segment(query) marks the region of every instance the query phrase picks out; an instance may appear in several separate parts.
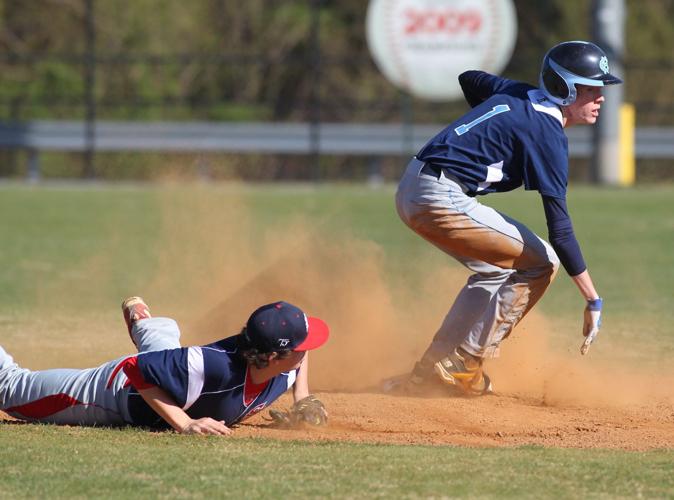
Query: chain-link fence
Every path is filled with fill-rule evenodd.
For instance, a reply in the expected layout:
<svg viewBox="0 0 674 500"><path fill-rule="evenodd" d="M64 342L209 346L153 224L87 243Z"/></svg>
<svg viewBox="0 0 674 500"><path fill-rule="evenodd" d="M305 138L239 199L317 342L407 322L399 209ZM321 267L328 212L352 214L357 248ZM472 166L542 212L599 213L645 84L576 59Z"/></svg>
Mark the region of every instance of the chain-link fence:
<svg viewBox="0 0 674 500"><path fill-rule="evenodd" d="M65 153L41 154L41 167L49 175L67 175L69 163L73 175L108 177L151 177L172 165L217 177L262 175L274 177L364 177L380 171L384 177L397 175L399 158L409 147L403 130L400 145L388 155L321 154L320 124L335 123L444 124L466 109L463 102L430 102L416 99L396 89L379 73L366 47L364 24L366 2L351 0L336 2L325 0L252 0L241 5L215 0L187 3L170 0L119 0L112 2L85 0L22 2L18 0L1 1L2 29L0 36L0 119L4 122L29 122L33 120L77 120L89 125L84 132L90 140L82 162ZM304 123L310 125L310 153L243 155L233 152L186 154L169 162L161 152L138 155L120 151L96 153L95 121L245 122ZM583 2L570 2L564 11L555 10L554 1L543 7L536 2L516 1L520 28L517 46L504 75L535 83L541 56L550 44L563 39L588 38L589 25L573 28L558 12L581 11ZM630 25L625 63L626 100L636 105L638 126L674 126L674 84L674 56L654 49L650 58L630 52ZM25 151L1 150L0 174L24 175L28 163ZM628 9L644 11L643 5L628 1ZM586 160L576 160L574 168L582 173Z"/></svg>

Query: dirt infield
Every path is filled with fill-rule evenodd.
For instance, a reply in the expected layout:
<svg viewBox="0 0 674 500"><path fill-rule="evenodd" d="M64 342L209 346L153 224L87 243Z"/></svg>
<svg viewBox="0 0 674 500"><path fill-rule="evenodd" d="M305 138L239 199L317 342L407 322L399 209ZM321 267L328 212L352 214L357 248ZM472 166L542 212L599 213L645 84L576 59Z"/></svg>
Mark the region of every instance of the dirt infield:
<svg viewBox="0 0 674 500"><path fill-rule="evenodd" d="M401 342L384 342L376 333L362 340L363 348L357 351L350 347L357 337L338 331L330 341L332 348L310 353L311 386L330 412L329 425L325 428L286 430L271 428L267 409L237 427L235 436L316 441L503 447L526 445L538 445L550 447L621 449L625 450L674 449L674 376L660 368L647 369L643 367L637 374L625 370L620 358L610 354L610 346L598 344L588 356L580 356L574 343L569 349L554 349L549 346L544 319L534 313L521 326L519 334L511 337L501 358L487 362L485 366L494 381L497 394L476 398L455 397L438 388L432 397L405 397L386 395L377 389L382 378L405 371L420 351ZM292 403L289 392L274 404L274 408L288 408ZM43 352L41 366L56 366L55 360L46 360ZM382 345L377 352L367 346L367 342ZM421 345L422 338L414 341Z"/></svg>
<svg viewBox="0 0 674 500"><path fill-rule="evenodd" d="M545 319L534 313L522 324L517 333L508 340L501 358L487 362L485 367L495 383L497 394L478 398L461 398L444 393L430 397L401 397L382 394L376 387L382 378L403 372L411 365L423 346L423 337L389 342L376 329L367 337L359 338L347 325L336 328L328 348L310 354L311 387L327 407L330 414L329 426L317 429L285 430L271 428L265 410L237 428L235 436L316 441L340 441L366 443L411 444L501 447L532 445L552 447L621 449L625 450L674 449L674 375L660 367L646 368L643 364L638 374L625 369L624 358L613 352L609 342L595 346L588 356L580 356L572 338L567 349L549 345ZM30 344L24 338L15 347L24 353L21 357L31 369L58 366L58 361L46 355L66 356L57 346L31 358ZM103 338L114 339L114 344L99 346L110 350L129 341L123 336L112 334ZM273 407L286 409L291 403L291 394L285 394ZM186 343L202 343L204 338L188 337ZM40 337L32 333L26 337L30 339ZM360 350L351 346L360 342Z"/></svg>
<svg viewBox="0 0 674 500"><path fill-rule="evenodd" d="M403 372L410 367L425 345L424 336L395 336L387 334L391 319L371 329L357 330L358 319L340 315L329 319L334 331L327 348L310 354L311 387L329 409L329 426L319 429L283 430L270 427L267 409L237 427L235 436L316 441L501 447L536 445L549 447L618 449L629 450L674 449L674 373L657 366L649 368L642 364L638 373L625 369L625 357L611 347L610 337L594 346L587 357L578 353L580 336L569 339L567 345L552 344L546 319L533 312L506 343L501 358L487 362L485 367L495 383L497 394L478 398L463 398L444 394L431 397L400 397L383 394L376 388L382 378ZM59 366L58 356L67 356L62 346L71 342L60 342L36 355L27 339L42 338L30 330L14 347L28 367L37 368ZM113 351L129 342L116 331L100 338L111 342L97 344L98 348ZM185 344L201 344L209 339L185 332ZM285 394L273 407L286 409L291 403L291 395ZM226 309L245 310L244 306L233 300ZM80 328L67 330L73 336Z"/></svg>
<svg viewBox="0 0 674 500"><path fill-rule="evenodd" d="M324 429L282 430L272 429L262 415L258 415L239 427L237 435L288 439L344 441L372 443L476 446L498 447L503 446L535 445L572 448L601 448L635 450L674 448L674 405L661 403L644 406L594 408L579 406L547 406L538 401L512 396L491 396L479 398L410 398L367 393L352 394L338 393L322 393L318 395L330 409L330 425ZM281 406L290 404L290 399L281 401Z"/></svg>
<svg viewBox="0 0 674 500"><path fill-rule="evenodd" d="M331 412L328 427L288 430L270 428L266 411L255 416L237 428L235 436L316 441L343 441L363 443L445 445L485 447L504 447L526 445L539 445L548 447L621 449L625 450L674 449L674 405L659 403L643 406L594 408L579 406L547 406L538 401L512 396L500 395L477 398L421 398L399 397L369 393L317 393ZM285 396L274 406L287 407L291 402L290 396Z"/></svg>

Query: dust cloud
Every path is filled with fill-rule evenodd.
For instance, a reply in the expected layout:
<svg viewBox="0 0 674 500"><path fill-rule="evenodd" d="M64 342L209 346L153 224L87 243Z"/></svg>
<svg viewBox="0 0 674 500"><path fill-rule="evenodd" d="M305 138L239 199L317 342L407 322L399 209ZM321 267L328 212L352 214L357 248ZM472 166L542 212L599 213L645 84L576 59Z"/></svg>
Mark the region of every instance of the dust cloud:
<svg viewBox="0 0 674 500"><path fill-rule="evenodd" d="M286 300L299 306L310 315L321 317L331 326L331 338L325 347L310 354L310 380L313 387L321 390L355 392L376 387L382 378L408 371L429 342L467 276L467 272L453 264L441 269L429 269L409 259L421 284L412 289L391 279L384 249L374 242L355 237L345 228L335 235L313 219L297 217L278 226L260 225L247 207L245 197L233 189L225 196L207 192L173 194L165 200L163 212L163 249L159 256L159 268L151 287L159 295L164 295L178 310L190 296L189 307L185 310L186 340L197 343L212 341L238 332L251 312L259 305L277 300ZM577 350L582 340L578 332L567 332L575 349L561 349L553 339L550 323L534 309L503 344L501 358L487 362L486 368L494 380L498 392L519 395L547 405L626 405L672 397L672 373L625 370L624 360L595 362L591 353L583 358ZM610 348L604 341L599 349Z"/></svg>
<svg viewBox="0 0 674 500"><path fill-rule="evenodd" d="M84 293L94 295L101 286L89 286L94 275L98 284L121 282L131 273L143 285L128 292L146 297L155 315L168 315L177 319L183 330L183 345L207 343L238 333L252 311L260 305L282 299L300 306L307 314L325 319L332 331L328 344L310 354L310 380L313 390L344 392L368 391L379 386L381 379L409 371L431 339L468 274L448 258L447 266L431 266L412 258L404 262L405 269L397 269L379 244L353 235L342 223L327 223L319 218L298 216L261 217L252 205L244 184L214 187L163 186L158 192L158 222L151 252L154 262L148 268L118 257L129 243L124 235L111 231L107 248L80 264L81 275L49 286L41 300L62 303L68 296L73 303L84 303ZM594 351L610 352L609 332L601 332L601 341L584 357L577 352L582 339L579 332L554 332L550 322L534 308L502 345L502 356L485 364L498 393L512 395L543 405L631 405L674 398L674 373L671 368L647 368L622 356L593 356ZM79 321L77 315L49 322L50 335L41 334L42 323L32 326L42 345L52 346L40 355L27 353L22 357L31 367L89 366L127 353L130 347L116 309L98 315L97 330L92 333L90 318ZM5 345L20 352L31 335L9 337ZM81 352L63 349L64 345L81 345ZM415 284L406 283L400 276L416 276ZM96 334L96 341L81 341Z"/></svg>
<svg viewBox="0 0 674 500"><path fill-rule="evenodd" d="M585 356L580 355L580 346L583 339L580 333L580 314L578 331L567 332L568 339L564 342L565 347L553 342L549 322L542 316L534 311L523 320L512 336L503 343L501 357L487 365L487 370L497 383L499 392L519 395L536 400L546 406L562 406L575 405L595 407L600 406L627 406L651 404L657 401L674 403L674 371L668 367L654 367L634 359L629 359L610 343L609 332L600 332L600 338ZM593 357L593 351L602 350L601 360Z"/></svg>

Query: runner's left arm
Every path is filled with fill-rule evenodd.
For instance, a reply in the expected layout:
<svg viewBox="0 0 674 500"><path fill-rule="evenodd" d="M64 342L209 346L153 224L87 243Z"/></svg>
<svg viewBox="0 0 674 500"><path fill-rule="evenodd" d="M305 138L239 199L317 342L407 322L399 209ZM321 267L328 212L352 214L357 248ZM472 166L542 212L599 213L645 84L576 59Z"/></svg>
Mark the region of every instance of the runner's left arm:
<svg viewBox="0 0 674 500"><path fill-rule="evenodd" d="M466 100L471 107L475 107L493 95L503 92L508 88L519 83L515 81L507 79L482 71L471 70L463 73L458 77L459 82Z"/></svg>

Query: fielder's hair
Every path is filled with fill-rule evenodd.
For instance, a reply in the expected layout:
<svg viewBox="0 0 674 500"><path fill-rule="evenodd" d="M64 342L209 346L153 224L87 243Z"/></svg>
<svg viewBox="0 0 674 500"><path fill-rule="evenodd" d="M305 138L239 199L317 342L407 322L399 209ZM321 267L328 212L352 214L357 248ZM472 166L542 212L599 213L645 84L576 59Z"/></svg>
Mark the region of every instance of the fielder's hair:
<svg viewBox="0 0 674 500"><path fill-rule="evenodd" d="M253 365L257 368L264 368L268 366L271 355L276 353L276 359L284 359L290 356L292 351L289 349L282 349L277 351L267 352L262 352L252 346L248 341L245 334L246 332L246 327L243 327L240 333L237 337L237 342L241 355L245 358L248 363Z"/></svg>

